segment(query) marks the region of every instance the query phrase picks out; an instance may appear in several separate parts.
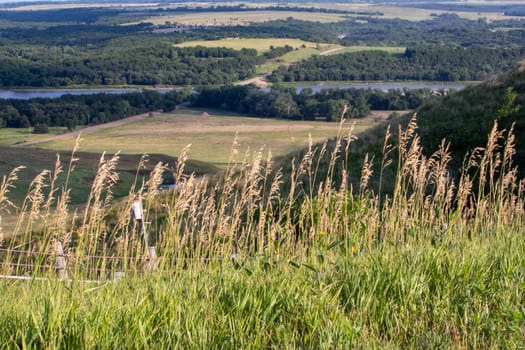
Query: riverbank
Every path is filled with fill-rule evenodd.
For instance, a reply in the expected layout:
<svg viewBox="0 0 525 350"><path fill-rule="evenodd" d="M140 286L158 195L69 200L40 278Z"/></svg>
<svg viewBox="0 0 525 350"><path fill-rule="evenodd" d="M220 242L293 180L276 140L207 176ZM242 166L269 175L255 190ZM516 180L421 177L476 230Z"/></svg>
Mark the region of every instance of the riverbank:
<svg viewBox="0 0 525 350"><path fill-rule="evenodd" d="M413 89L428 88L432 90L438 90L442 89L447 90L453 89L460 90L466 87L475 85L479 83L475 81L461 82L407 81L347 81L341 82L328 81L324 82L304 82L284 83L279 85L286 86L295 87L298 92L306 88L309 88L316 92L326 89L333 88L348 89L352 88L361 89L379 89L383 90L398 89ZM117 94L140 92L144 90L151 90L163 93L179 89L194 89L194 87L186 86L185 87L177 86L170 87L166 86L160 87L146 86L144 87L137 87L115 88L111 87L105 88L60 88L16 89L0 90L0 99L20 99L43 98L57 98L61 96L69 94L74 95L81 95L102 93ZM265 82L264 78L258 77L237 83L241 85L253 84L264 89L270 89L272 84Z"/></svg>

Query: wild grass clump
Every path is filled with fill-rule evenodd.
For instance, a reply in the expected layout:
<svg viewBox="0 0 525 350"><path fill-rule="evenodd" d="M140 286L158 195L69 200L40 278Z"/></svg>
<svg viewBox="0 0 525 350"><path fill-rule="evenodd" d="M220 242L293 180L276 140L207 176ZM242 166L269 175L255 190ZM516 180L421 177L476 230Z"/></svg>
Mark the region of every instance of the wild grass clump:
<svg viewBox="0 0 525 350"><path fill-rule="evenodd" d="M290 173L276 167L271 151L263 149L241 155L237 141L233 142L228 169L220 178L199 177L184 172L188 149L183 151L174 167L175 190L161 192L158 188L169 165L158 162L147 181L140 183L138 175L148 162L146 156L139 161L136 180L127 197L116 202L112 193L120 175L115 171L119 156L101 157L87 203L81 208L70 207L67 182L61 186L56 179L63 170L59 158L53 171L44 171L35 178L21 207L14 208L7 193L16 183L16 169L0 184L0 210L18 211L16 225L1 244L2 274L30 277L31 282L2 282L0 316L7 331L0 335L1 347L250 348L272 347L285 348L383 347L392 348L460 348L517 347L524 341L524 264L520 257L525 251L523 240L524 182L517 177L513 129L500 131L495 123L486 147L476 149L466 156L459 178L451 177L449 145L444 141L431 157L423 154L415 117L393 142L390 130L386 134L381 159L365 157L358 186L350 182L352 130L342 131L332 146L311 144L304 154L290 162ZM368 185L374 176L381 182L392 167L394 190L374 192ZM144 210L140 221L129 212L138 201ZM66 171L66 180L74 169L76 148ZM376 160L381 166L377 176L373 171ZM61 268L62 281L54 277Z"/></svg>

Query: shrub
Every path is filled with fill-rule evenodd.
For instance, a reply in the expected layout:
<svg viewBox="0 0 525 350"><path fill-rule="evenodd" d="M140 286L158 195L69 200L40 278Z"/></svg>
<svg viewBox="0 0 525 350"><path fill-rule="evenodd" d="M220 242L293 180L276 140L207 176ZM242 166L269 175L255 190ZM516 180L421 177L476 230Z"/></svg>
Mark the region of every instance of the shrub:
<svg viewBox="0 0 525 350"><path fill-rule="evenodd" d="M49 133L49 130L47 124L36 124L33 129L33 134L45 134Z"/></svg>

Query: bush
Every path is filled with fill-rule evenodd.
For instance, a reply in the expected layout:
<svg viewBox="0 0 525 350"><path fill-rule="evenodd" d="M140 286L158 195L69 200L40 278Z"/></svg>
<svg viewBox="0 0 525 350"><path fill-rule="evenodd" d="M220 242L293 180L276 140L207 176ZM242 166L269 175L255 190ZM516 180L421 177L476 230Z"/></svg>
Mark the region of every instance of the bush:
<svg viewBox="0 0 525 350"><path fill-rule="evenodd" d="M36 124L33 129L33 134L45 134L49 133L49 130L47 124Z"/></svg>

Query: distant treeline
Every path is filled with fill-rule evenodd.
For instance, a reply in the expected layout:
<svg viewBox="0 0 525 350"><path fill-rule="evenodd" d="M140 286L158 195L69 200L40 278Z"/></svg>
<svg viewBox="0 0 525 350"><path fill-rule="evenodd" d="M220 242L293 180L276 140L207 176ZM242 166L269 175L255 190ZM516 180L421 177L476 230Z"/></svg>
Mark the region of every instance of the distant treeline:
<svg viewBox="0 0 525 350"><path fill-rule="evenodd" d="M304 89L297 93L295 88L277 87L269 91L264 91L253 86L225 86L221 87L203 87L192 105L198 107L219 108L260 117L293 119L298 120L317 120L336 121L340 119L346 106L345 118L357 118L367 116L371 110L401 110L418 108L432 93L431 89L397 90L384 91L379 89L326 89L316 93L311 89Z"/></svg>
<svg viewBox="0 0 525 350"><path fill-rule="evenodd" d="M415 8L456 12L457 11L482 13L499 12L503 12L517 10L525 10L525 5L513 3L506 3L503 1L500 3L495 1L493 2L474 2L470 3L458 2L454 3L449 1L444 1L440 3L435 1L431 2L426 2L422 1L408 4L400 4L397 6L401 6Z"/></svg>
<svg viewBox="0 0 525 350"><path fill-rule="evenodd" d="M176 42L195 40L213 40L230 37L265 38L271 37L294 38L316 42L331 42L347 46L356 45L415 46L432 44L437 45L465 46L478 45L489 47L499 47L522 46L525 41L525 21L499 20L488 22L482 19L472 20L461 18L454 14L437 15L431 19L422 21L380 18L373 16L362 15L337 22L323 23L299 20L291 18L252 24L248 26L191 26L186 32L156 33L155 30L166 25L153 25L149 23L122 26L118 24L132 19L137 22L155 14L121 10L107 9L107 14L100 9L84 9L61 13L52 16L71 19L67 22L16 22L16 26L9 22L3 23L5 29L0 29L0 53L2 45L32 45L63 46L74 45L82 48L93 44L97 50L120 46L123 42L115 39L127 38L127 44L137 45L145 40L154 41L158 40ZM83 13L92 17L99 16L94 23L83 20ZM4 15L7 19L12 12L6 11ZM509 31L502 31L497 28L513 29Z"/></svg>
<svg viewBox="0 0 525 350"><path fill-rule="evenodd" d="M292 47L288 45L284 45L286 46L278 47L270 46L270 50L264 53L263 56L267 59L272 59L285 55L285 54L294 50L293 47Z"/></svg>
<svg viewBox="0 0 525 350"><path fill-rule="evenodd" d="M461 18L454 14L436 15L433 19L416 22L401 19L365 18L345 21L332 25L337 26L342 38L339 43L346 46L359 44L370 45L415 46L427 45L470 46L476 45L486 47L511 47L516 46L521 47L525 41L525 21L504 20L488 22L482 19L472 20ZM514 29L509 31L499 31L501 27Z"/></svg>
<svg viewBox="0 0 525 350"><path fill-rule="evenodd" d="M163 16L172 12L184 12L188 13L195 12L231 12L248 11L252 12L259 11L280 11L301 12L324 13L345 14L381 16L385 14L379 11L356 11L331 8L309 7L304 7L280 5L272 6L249 7L243 4L237 5L227 5L199 6L180 6L173 8L160 9L157 11L164 11Z"/></svg>
<svg viewBox="0 0 525 350"><path fill-rule="evenodd" d="M122 46L100 52L94 51L79 53L72 47L66 48L62 47L48 48L44 47L4 48L0 53L0 87L56 87L74 85L158 85L225 84L252 76L255 72L255 65L262 62L255 49L243 49L239 51L227 48L215 48L195 47L179 48L167 43L157 42L153 45L145 43L130 48Z"/></svg>
<svg viewBox="0 0 525 350"><path fill-rule="evenodd" d="M521 9L518 9L508 10L503 13L507 16L525 16L525 7Z"/></svg>
<svg viewBox="0 0 525 350"><path fill-rule="evenodd" d="M483 80L492 74L510 69L515 66L516 62L525 57L525 47L517 48L507 48L494 49L475 46L471 47L458 47L426 46L426 47L407 48L404 54L390 54L384 51L366 51L327 56L314 56L298 64L287 67L281 67L272 73L270 80L274 82L313 81L341 81L364 80L406 80L459 81Z"/></svg>
<svg viewBox="0 0 525 350"><path fill-rule="evenodd" d="M37 130L44 133L48 126L58 126L72 129L80 125L91 125L104 123L125 118L133 115L156 110L171 111L179 104L188 101L191 92L185 90L162 93L146 90L141 92L118 94L67 95L57 98L33 98L28 100L10 99L0 99L0 127L25 128L38 126Z"/></svg>

